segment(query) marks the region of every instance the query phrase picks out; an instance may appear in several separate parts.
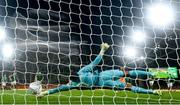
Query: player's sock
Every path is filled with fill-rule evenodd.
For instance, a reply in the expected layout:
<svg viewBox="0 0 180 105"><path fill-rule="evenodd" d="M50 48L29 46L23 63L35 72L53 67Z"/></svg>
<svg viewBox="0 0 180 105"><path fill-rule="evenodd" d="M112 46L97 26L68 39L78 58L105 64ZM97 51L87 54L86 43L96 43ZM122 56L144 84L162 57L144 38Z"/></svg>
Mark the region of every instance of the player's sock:
<svg viewBox="0 0 180 105"><path fill-rule="evenodd" d="M130 72L128 73L130 77L142 77L146 76L150 77L154 76L153 73L145 71L139 70L130 70L132 71L128 71Z"/></svg>
<svg viewBox="0 0 180 105"><path fill-rule="evenodd" d="M145 89L140 87L134 86L131 87L131 91L132 91L136 93L141 93L150 94L154 94L154 91L151 89Z"/></svg>

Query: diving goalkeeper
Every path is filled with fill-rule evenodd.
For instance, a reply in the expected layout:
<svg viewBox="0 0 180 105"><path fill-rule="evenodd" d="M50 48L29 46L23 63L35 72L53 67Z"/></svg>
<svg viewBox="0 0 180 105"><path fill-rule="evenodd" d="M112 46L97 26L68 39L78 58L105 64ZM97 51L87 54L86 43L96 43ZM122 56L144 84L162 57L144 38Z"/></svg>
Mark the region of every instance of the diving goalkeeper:
<svg viewBox="0 0 180 105"><path fill-rule="evenodd" d="M76 89L76 88L81 86L92 87L111 87L113 90L114 88L121 89L127 89L133 91L131 92L139 93L152 94L161 95L161 92L156 90L148 89L140 88L142 87L133 86L128 83L119 81L120 76L121 77L130 76L128 77L146 76L152 77L155 75L150 72L143 71L139 70L132 70L127 73L123 72L123 70L118 69L110 70L106 70L99 73L98 72L97 70L93 70L95 66L99 64L105 52L109 47L110 46L106 43L102 43L101 45L101 49L99 54L95 59L95 60L88 65L79 70L78 74L80 81L81 82L74 82L73 79L70 83L62 85L56 88L51 89L43 92L39 92L41 93L36 96L41 97L47 95L52 94L63 91L67 91L72 89Z"/></svg>

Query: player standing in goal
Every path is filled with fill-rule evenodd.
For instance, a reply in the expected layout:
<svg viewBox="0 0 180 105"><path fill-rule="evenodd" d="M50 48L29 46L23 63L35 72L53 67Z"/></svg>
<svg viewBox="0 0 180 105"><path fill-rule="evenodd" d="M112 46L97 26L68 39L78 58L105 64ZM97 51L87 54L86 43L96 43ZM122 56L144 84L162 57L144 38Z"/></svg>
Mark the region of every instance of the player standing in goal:
<svg viewBox="0 0 180 105"><path fill-rule="evenodd" d="M126 83L119 81L119 78L126 76L132 77L145 76L153 77L156 75L149 72L138 70L132 70L125 74L126 73L119 69L110 70L106 70L99 73L98 72L97 70L93 70L95 66L99 64L105 52L109 47L110 46L106 43L102 43L101 45L101 49L99 54L95 59L95 60L88 65L79 70L78 74L80 81L78 82L74 82L72 79L70 83L62 85L56 88L51 89L43 92L36 92L41 94L37 94L38 97L41 97L47 95L56 93L62 91L67 91L73 89L75 89L81 86L89 87L91 90L91 87L109 87L113 89L115 88L120 89L125 89L129 90L129 89L133 92L137 93L154 94L159 95L163 94L159 91L150 89L146 89L139 87L130 85L129 83Z"/></svg>
<svg viewBox="0 0 180 105"><path fill-rule="evenodd" d="M9 74L9 79L12 87L10 88L15 89L16 89L17 81L16 82L17 78L17 72L16 71L14 72L10 75Z"/></svg>
<svg viewBox="0 0 180 105"><path fill-rule="evenodd" d="M7 78L6 74L3 74L2 76L1 83L2 89L6 89L7 79Z"/></svg>

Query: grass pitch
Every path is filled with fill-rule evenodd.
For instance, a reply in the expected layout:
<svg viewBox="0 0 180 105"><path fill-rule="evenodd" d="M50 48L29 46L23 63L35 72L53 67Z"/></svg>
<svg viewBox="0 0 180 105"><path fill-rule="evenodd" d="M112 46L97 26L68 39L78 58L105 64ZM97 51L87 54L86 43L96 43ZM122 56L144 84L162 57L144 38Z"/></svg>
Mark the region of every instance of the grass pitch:
<svg viewBox="0 0 180 105"><path fill-rule="evenodd" d="M101 89L97 90L75 90L67 91L51 95L39 99L35 96L30 94L25 90L1 90L0 93L0 104L178 104L180 105L180 92L178 91L174 91L171 92L167 91L162 93L164 94L160 97L156 95L144 94L138 94L128 91L121 91L117 92L110 90L104 90L106 89L100 90Z"/></svg>

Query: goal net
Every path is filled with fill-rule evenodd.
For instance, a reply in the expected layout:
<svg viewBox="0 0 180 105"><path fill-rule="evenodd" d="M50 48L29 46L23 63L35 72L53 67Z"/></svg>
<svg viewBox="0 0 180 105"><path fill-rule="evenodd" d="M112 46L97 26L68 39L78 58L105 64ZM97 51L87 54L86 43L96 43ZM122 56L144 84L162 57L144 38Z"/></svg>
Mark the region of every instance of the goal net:
<svg viewBox="0 0 180 105"><path fill-rule="evenodd" d="M0 0L0 76L1 82L0 103L3 104L153 104L176 104L180 103L180 99L178 99L180 86L179 75L179 69L180 61L179 57L180 51L179 18L180 2L177 0ZM100 45L103 43L107 43L111 46L105 53L100 64L96 66L95 70L98 70L99 73L108 70L116 70L123 67L126 72L133 70L139 70L149 72L152 74L156 74L157 76L153 78L148 77L139 79L139 77L127 77L125 82L129 82L134 86L161 91L164 92L162 96L150 94L133 93L133 92L126 90L107 89L98 88L96 89L76 89L49 95L40 99L31 94L27 91L30 84L38 79L37 75L41 75L40 79L42 84L43 91L57 87L67 83L71 80L79 78L77 73L80 69L89 64L98 56L100 49Z"/></svg>

